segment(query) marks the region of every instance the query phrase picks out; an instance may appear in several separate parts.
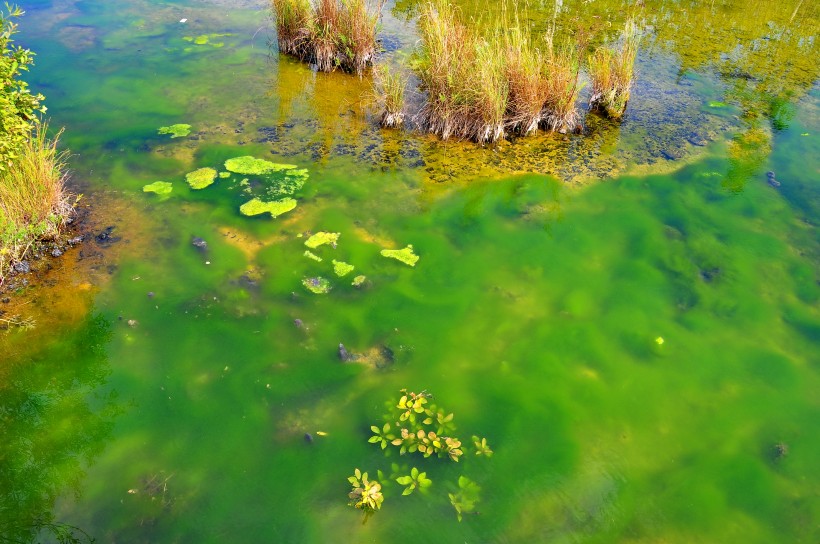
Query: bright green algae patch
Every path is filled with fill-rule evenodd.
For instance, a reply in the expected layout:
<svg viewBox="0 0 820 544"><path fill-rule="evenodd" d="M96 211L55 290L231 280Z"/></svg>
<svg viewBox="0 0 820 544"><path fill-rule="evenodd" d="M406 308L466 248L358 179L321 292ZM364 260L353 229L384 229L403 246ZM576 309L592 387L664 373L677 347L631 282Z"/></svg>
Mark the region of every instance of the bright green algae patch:
<svg viewBox="0 0 820 544"><path fill-rule="evenodd" d="M270 213L273 218L277 217L296 208L298 202L290 197L285 199L269 202L265 202L258 199L254 199L243 204L240 208L240 213L247 216L253 216L265 213Z"/></svg>
<svg viewBox="0 0 820 544"><path fill-rule="evenodd" d="M418 262L419 256L414 253L412 245L408 245L406 248L399 250L392 250L384 249L380 252L382 256L398 260L412 267Z"/></svg>
<svg viewBox="0 0 820 544"><path fill-rule="evenodd" d="M334 260L332 262L334 269L334 273L339 277L343 277L351 272L356 268L348 263L340 261Z"/></svg>
<svg viewBox="0 0 820 544"><path fill-rule="evenodd" d="M191 125L187 124L175 124L170 126L160 127L157 134L164 135L170 134L172 138L184 137L190 134Z"/></svg>
<svg viewBox="0 0 820 544"><path fill-rule="evenodd" d="M312 235L305 241L305 245L309 248L314 249L323 245L330 245L335 248L341 233L335 233L322 231Z"/></svg>
<svg viewBox="0 0 820 544"><path fill-rule="evenodd" d="M305 278L301 281L304 287L313 293L318 294L326 294L330 291L332 287L330 283L326 278L319 276L315 277Z"/></svg>
<svg viewBox="0 0 820 544"><path fill-rule="evenodd" d="M171 193L173 189L172 183L163 181L156 181L156 182L143 186L143 192L150 192L155 193L159 195L166 195Z"/></svg>
<svg viewBox="0 0 820 544"><path fill-rule="evenodd" d="M203 167L187 174L186 175L186 180L191 187L193 189L197 190L206 188L214 183L218 172L214 169L209 167Z"/></svg>
<svg viewBox="0 0 820 544"><path fill-rule="evenodd" d="M355 277L354 278L351 284L351 285L355 287L359 287L364 284L366 280L366 276L364 275L359 275Z"/></svg>
<svg viewBox="0 0 820 544"><path fill-rule="evenodd" d="M245 175L263 175L279 171L296 169L297 165L275 163L250 156L243 156L229 159L225 163L225 167L227 171Z"/></svg>
<svg viewBox="0 0 820 544"><path fill-rule="evenodd" d="M321 262L324 260L323 259L309 250L304 250L306 251L302 254L306 257L317 262Z"/></svg>

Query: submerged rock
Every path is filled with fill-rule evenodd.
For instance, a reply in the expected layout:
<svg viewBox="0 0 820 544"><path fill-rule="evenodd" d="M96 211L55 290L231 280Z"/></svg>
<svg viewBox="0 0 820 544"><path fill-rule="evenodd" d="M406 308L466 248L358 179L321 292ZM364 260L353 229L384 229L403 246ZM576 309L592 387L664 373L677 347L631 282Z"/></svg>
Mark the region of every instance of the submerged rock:
<svg viewBox="0 0 820 544"><path fill-rule="evenodd" d="M768 173L767 171L767 182L770 186L775 187L775 188L780 187L781 183L775 178L775 174L773 171L769 171Z"/></svg>
<svg viewBox="0 0 820 544"><path fill-rule="evenodd" d="M114 226L108 226L100 233L96 235L95 239L98 245L105 246L112 244L119 241L120 237L111 236L115 228Z"/></svg>
<svg viewBox="0 0 820 544"><path fill-rule="evenodd" d="M31 271L30 264L26 261L21 261L14 264L12 268L15 273L22 274L26 274Z"/></svg>
<svg viewBox="0 0 820 544"><path fill-rule="evenodd" d="M54 248L51 253L52 257L57 258L63 255L63 251L61 249L57 248Z"/></svg>
<svg viewBox="0 0 820 544"><path fill-rule="evenodd" d="M199 237L193 237L191 242L193 246L201 250L206 250L208 246L206 241L203 239Z"/></svg>
<svg viewBox="0 0 820 544"><path fill-rule="evenodd" d="M354 360L357 358L352 354L348 352L348 351L342 343L340 343L338 349L338 353L339 357L342 362L349 362Z"/></svg>
<svg viewBox="0 0 820 544"><path fill-rule="evenodd" d="M309 433L305 433L304 435L304 439L308 444L312 444L314 439L312 435Z"/></svg>

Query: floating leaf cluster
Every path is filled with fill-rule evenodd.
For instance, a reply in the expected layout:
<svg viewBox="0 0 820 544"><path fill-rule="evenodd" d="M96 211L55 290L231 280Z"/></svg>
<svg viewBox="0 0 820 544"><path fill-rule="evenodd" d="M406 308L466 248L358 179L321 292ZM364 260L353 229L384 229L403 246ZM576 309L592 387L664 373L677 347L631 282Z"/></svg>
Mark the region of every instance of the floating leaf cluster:
<svg viewBox="0 0 820 544"><path fill-rule="evenodd" d="M414 253L412 245L408 245L406 248L399 250L395 250L383 249L380 255L398 260L412 267L417 263L420 257Z"/></svg>
<svg viewBox="0 0 820 544"><path fill-rule="evenodd" d="M159 135L171 135L171 139L172 138L184 137L190 134L191 125L187 124L176 124L169 126L161 127L157 130Z"/></svg>
<svg viewBox="0 0 820 544"><path fill-rule="evenodd" d="M253 216L268 213L274 218L296 208L297 202L292 198L285 198L285 199L269 202L264 202L258 199L253 199L240 206L240 213L247 216Z"/></svg>
<svg viewBox="0 0 820 544"><path fill-rule="evenodd" d="M209 167L203 167L186 174L186 180L192 189L198 190L206 188L214 183L218 172L214 169Z"/></svg>
<svg viewBox="0 0 820 544"><path fill-rule="evenodd" d="M384 499L381 489L381 484L377 481L368 479L368 472L363 473L356 467L353 476L349 477L348 480L352 486L352 490L348 495L351 500L349 504L360 510L370 513L374 512L380 509Z"/></svg>
<svg viewBox="0 0 820 544"><path fill-rule="evenodd" d="M156 181L156 182L143 186L143 192L149 192L154 193L160 195L166 195L171 193L173 189L173 185L171 183L163 181Z"/></svg>
<svg viewBox="0 0 820 544"><path fill-rule="evenodd" d="M449 413L430 402L432 396L425 391L417 393L402 389L398 402L389 404L390 413L385 416L386 422L380 427L373 424L370 428L373 434L368 442L379 446L387 454L397 448L400 454L419 453L426 458L433 457L458 461L464 454L460 439L451 435L455 430L453 413ZM474 481L463 475L458 478L458 488L448 496L460 522L464 514L473 512L480 498L480 488ZM399 474L398 465L393 464L393 480L404 487L402 495L409 495L418 490L424 492L433 484L426 473L413 466L409 474ZM362 477L357 468L355 478L348 478L354 487L355 499L351 504L358 508L366 489L362 482ZM493 453L486 439L472 436L476 456L491 457ZM380 508L383 500L380 485L378 508L370 508L370 513ZM379 477L382 481L389 482L379 470Z"/></svg>

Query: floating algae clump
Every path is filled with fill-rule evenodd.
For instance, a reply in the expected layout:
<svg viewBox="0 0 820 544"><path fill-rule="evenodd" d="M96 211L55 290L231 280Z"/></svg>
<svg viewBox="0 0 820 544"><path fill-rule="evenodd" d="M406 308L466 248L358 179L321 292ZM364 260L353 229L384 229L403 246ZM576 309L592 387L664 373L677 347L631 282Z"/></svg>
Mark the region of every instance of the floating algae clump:
<svg viewBox="0 0 820 544"><path fill-rule="evenodd" d="M316 294L325 294L329 292L331 288L330 281L320 276L310 278L304 278L302 281L303 285L310 291Z"/></svg>
<svg viewBox="0 0 820 544"><path fill-rule="evenodd" d="M399 250L391 250L385 249L381 251L381 255L398 260L410 266L415 266L420 257L413 252L413 246L409 244L406 248Z"/></svg>
<svg viewBox="0 0 820 544"><path fill-rule="evenodd" d="M230 172L219 172L219 178L225 179L223 178L229 178L231 174Z"/></svg>
<svg viewBox="0 0 820 544"><path fill-rule="evenodd" d="M258 199L254 199L247 202L240 207L240 213L247 216L253 216L268 212L274 218L294 209L297 205L296 200L289 198L270 202L265 202Z"/></svg>
<svg viewBox="0 0 820 544"><path fill-rule="evenodd" d="M205 167L186 174L186 180L192 189L203 189L213 184L217 175L217 171L213 168Z"/></svg>
<svg viewBox="0 0 820 544"><path fill-rule="evenodd" d="M333 260L332 262L334 269L335 274L339 277L342 277L353 271L355 267L347 263L341 261Z"/></svg>
<svg viewBox="0 0 820 544"><path fill-rule="evenodd" d="M270 196L275 197L285 195L291 195L295 193L304 186L305 182L309 176L306 168L305 169L289 170L285 171L284 176L277 179L268 179L269 186L266 192Z"/></svg>
<svg viewBox="0 0 820 544"><path fill-rule="evenodd" d="M261 175L279 171L297 169L296 165L274 163L266 160L255 158L251 156L245 156L229 159L225 163L225 167L228 171L240 174L249 175Z"/></svg>
<svg viewBox="0 0 820 544"><path fill-rule="evenodd" d="M318 262L322 262L323 259L317 255L306 249L303 255L308 258Z"/></svg>
<svg viewBox="0 0 820 544"><path fill-rule="evenodd" d="M366 276L362 275L357 275L353 280L351 284L355 287L359 287L363 285L366 280Z"/></svg>
<svg viewBox="0 0 820 544"><path fill-rule="evenodd" d="M190 133L191 125L187 124L176 124L171 126L161 127L157 130L159 135L171 134L171 138L185 137Z"/></svg>
<svg viewBox="0 0 820 544"><path fill-rule="evenodd" d="M326 244L330 245L335 248L341 233L319 232L312 235L305 243L306 247L313 249Z"/></svg>
<svg viewBox="0 0 820 544"><path fill-rule="evenodd" d="M166 195L172 192L173 188L172 184L170 182L160 181L156 181L156 182L143 186L143 192L151 192L160 195Z"/></svg>

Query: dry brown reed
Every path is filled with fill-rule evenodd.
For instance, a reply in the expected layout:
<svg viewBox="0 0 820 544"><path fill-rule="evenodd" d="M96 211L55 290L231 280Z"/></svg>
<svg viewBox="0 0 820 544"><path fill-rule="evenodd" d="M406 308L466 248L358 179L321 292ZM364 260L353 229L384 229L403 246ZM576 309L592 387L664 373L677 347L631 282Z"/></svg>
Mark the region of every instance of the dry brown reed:
<svg viewBox="0 0 820 544"><path fill-rule="evenodd" d="M547 130L561 132L570 132L578 130L581 125L581 117L576 105L578 97L582 87L579 83L580 65L582 44L578 42L573 42L568 39L556 46L554 42L554 35L550 33L546 36L547 50L546 60L547 84L547 89L542 122L542 126Z"/></svg>

